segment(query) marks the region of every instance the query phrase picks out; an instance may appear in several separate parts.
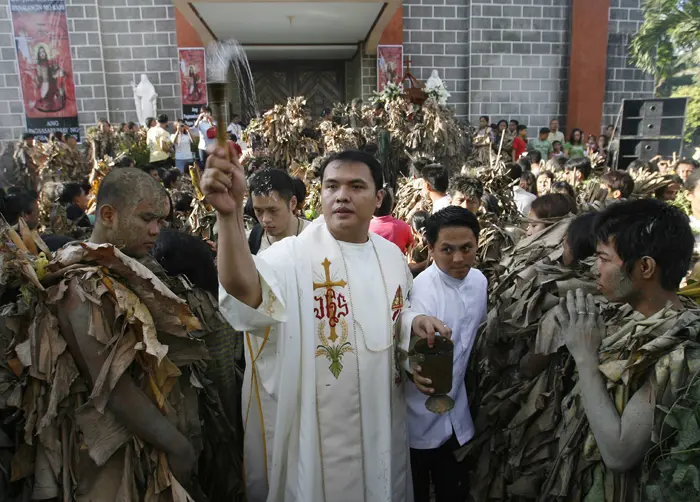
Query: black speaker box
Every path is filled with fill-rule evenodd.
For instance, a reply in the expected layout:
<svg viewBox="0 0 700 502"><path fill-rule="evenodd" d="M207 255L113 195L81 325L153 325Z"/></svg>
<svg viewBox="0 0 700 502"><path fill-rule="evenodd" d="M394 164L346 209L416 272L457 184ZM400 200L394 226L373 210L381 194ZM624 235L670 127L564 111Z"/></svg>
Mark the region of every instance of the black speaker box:
<svg viewBox="0 0 700 502"><path fill-rule="evenodd" d="M626 169L633 160L637 159L649 161L659 154L670 159L675 152L681 158L683 147L683 134L685 127L685 112L688 98L655 98L640 100L623 100L620 133L619 153L617 157L617 169Z"/></svg>

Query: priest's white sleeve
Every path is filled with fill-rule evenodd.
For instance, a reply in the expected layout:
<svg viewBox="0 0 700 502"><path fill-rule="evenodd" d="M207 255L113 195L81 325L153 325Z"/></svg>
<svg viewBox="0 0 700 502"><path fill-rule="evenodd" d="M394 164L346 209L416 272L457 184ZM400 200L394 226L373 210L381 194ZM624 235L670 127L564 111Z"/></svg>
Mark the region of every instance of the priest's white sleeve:
<svg viewBox="0 0 700 502"><path fill-rule="evenodd" d="M263 254L253 257L257 270L262 290L262 303L257 309L253 308L240 301L224 290L223 286L219 285L219 297L220 311L234 329L263 337L268 333L267 327L287 321L286 309L285 290L290 274L294 274L294 269L288 252L289 246L283 241L269 248Z"/></svg>

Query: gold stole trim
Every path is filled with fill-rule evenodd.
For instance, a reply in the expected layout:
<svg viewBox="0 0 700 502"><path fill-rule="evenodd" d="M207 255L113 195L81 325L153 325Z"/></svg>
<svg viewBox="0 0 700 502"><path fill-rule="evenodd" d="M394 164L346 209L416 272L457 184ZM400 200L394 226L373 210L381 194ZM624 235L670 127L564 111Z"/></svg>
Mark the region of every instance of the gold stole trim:
<svg viewBox="0 0 700 502"><path fill-rule="evenodd" d="M244 431L247 430L247 426L253 397L253 388L255 391L255 396L260 417L263 448L263 456L265 468L265 477L268 490L269 490L269 479L267 459L267 450L264 418L258 385L257 372L255 364L262 352L267 342L270 335L270 326L266 331L265 336L261 345L256 354L254 354L250 337L251 335L247 332L245 333L247 345L249 350L251 362L251 382L248 402L244 424ZM245 484L245 457L243 460L243 479Z"/></svg>

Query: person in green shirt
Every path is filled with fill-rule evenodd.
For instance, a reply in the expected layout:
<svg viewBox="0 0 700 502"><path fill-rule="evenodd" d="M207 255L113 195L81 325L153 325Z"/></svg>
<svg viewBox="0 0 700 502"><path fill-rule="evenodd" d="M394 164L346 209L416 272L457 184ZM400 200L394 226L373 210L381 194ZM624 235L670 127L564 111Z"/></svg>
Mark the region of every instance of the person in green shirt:
<svg viewBox="0 0 700 502"><path fill-rule="evenodd" d="M583 141L583 131L578 128L574 128L570 136L569 142L565 145L564 150L566 156L571 159L574 158L580 158L585 157L585 145Z"/></svg>
<svg viewBox="0 0 700 502"><path fill-rule="evenodd" d="M545 161L549 159L551 154L553 151L553 147L551 143L548 138L551 131L547 128L541 128L539 131L539 137L531 140L530 141L528 150L533 151L537 151L541 154L541 158L545 160Z"/></svg>

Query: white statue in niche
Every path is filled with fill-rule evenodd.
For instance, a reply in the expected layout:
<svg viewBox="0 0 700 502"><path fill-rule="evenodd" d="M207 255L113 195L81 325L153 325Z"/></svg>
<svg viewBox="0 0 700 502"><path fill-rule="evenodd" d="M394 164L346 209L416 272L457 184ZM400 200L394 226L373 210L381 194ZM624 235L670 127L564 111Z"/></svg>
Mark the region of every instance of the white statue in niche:
<svg viewBox="0 0 700 502"><path fill-rule="evenodd" d="M134 94L137 115L139 124L146 125L146 119L150 117L157 117L157 108L156 104L158 96L153 85L145 74L142 74L139 84L137 85L132 81L131 83Z"/></svg>

